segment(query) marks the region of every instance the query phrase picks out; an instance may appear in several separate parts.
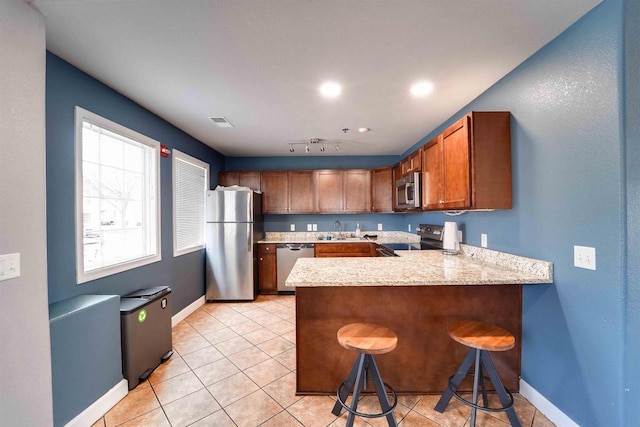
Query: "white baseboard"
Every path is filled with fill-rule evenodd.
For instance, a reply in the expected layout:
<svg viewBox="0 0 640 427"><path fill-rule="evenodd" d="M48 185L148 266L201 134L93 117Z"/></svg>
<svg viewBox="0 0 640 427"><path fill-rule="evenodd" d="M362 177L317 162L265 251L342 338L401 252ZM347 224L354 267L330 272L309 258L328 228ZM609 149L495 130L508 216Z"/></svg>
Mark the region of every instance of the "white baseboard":
<svg viewBox="0 0 640 427"><path fill-rule="evenodd" d="M579 425L530 385L520 378L520 394L524 397L531 403L551 421L558 427L580 427Z"/></svg>
<svg viewBox="0 0 640 427"><path fill-rule="evenodd" d="M172 328L176 326L179 323L206 303L206 299L204 295L199 298L188 306L172 317Z"/></svg>
<svg viewBox="0 0 640 427"><path fill-rule="evenodd" d="M91 426L105 414L123 398L128 394L128 382L125 378L120 381L106 393L69 422L65 427L82 427Z"/></svg>

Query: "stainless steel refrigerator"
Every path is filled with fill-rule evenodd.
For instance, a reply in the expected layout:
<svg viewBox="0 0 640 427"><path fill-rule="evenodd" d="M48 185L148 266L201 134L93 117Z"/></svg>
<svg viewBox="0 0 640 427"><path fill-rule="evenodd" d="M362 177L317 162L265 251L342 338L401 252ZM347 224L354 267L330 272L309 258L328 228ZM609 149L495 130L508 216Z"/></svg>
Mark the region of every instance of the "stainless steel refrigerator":
<svg viewBox="0 0 640 427"><path fill-rule="evenodd" d="M254 300L258 290L258 267L257 242L263 238L262 213L262 195L251 190L220 190L207 192L206 229L206 301Z"/></svg>

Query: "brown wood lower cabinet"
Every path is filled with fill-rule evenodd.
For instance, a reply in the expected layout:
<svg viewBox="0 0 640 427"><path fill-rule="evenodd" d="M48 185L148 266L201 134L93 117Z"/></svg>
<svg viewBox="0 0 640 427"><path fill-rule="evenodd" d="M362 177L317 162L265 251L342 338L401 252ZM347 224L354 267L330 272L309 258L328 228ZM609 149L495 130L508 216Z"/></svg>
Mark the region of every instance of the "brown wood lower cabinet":
<svg viewBox="0 0 640 427"><path fill-rule="evenodd" d="M521 351L522 285L473 285L435 286L412 286L296 287L296 320L297 394L335 394L340 383L345 380L357 354L345 349L337 342L336 335L339 328L349 323L360 322L377 323L392 329L398 336L398 345L394 351L376 357L383 379L399 393L441 394L447 385L448 377L454 373L466 355L468 348L452 340L447 334L447 324L455 320L467 319L487 322L508 330L516 337L516 346L509 351L492 353L491 357L504 384L510 391L518 391L519 385ZM472 382L465 382L460 390L471 390Z"/></svg>
<svg viewBox="0 0 640 427"><path fill-rule="evenodd" d="M258 251L259 285L259 290L261 294L277 294L277 271L276 248L276 244L258 244Z"/></svg>
<svg viewBox="0 0 640 427"><path fill-rule="evenodd" d="M360 243L316 243L315 248L315 257L371 257L376 256L376 244L365 242Z"/></svg>

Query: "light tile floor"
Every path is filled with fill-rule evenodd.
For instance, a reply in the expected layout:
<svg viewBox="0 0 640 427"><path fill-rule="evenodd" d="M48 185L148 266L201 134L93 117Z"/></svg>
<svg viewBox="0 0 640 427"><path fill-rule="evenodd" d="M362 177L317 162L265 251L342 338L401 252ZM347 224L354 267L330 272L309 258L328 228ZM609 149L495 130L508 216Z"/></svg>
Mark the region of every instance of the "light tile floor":
<svg viewBox="0 0 640 427"><path fill-rule="evenodd" d="M175 327L172 332L174 354L169 361L157 368L147 381L139 385L98 421L93 427L132 426L193 426L238 427L345 426L346 414L336 417L331 413L335 400L334 396L295 396L295 296L260 296L252 303L207 303ZM463 427L469 425L470 409L453 399L444 413L433 411L438 395L400 396L395 415L401 427L422 426L434 427L441 426ZM515 395L517 412L524 427L553 427L551 422L522 396ZM492 415L478 412L477 426L505 427L509 425L503 413ZM374 412L376 404L374 397L365 396L357 408L365 412ZM386 419L356 419L355 426L387 426Z"/></svg>

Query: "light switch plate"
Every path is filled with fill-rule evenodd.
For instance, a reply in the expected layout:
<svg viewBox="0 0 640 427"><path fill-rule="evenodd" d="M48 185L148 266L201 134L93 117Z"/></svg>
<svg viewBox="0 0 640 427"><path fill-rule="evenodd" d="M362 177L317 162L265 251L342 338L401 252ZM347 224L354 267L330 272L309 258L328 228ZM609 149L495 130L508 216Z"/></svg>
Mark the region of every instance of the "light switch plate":
<svg viewBox="0 0 640 427"><path fill-rule="evenodd" d="M307 231L312 231L312 224L307 224Z"/></svg>
<svg viewBox="0 0 640 427"><path fill-rule="evenodd" d="M312 231L317 231L317 224L313 223L315 224L312 224Z"/></svg>
<svg viewBox="0 0 640 427"><path fill-rule="evenodd" d="M591 247L578 246L574 246L574 266L580 268L592 270L596 270L596 252L595 248Z"/></svg>
<svg viewBox="0 0 640 427"><path fill-rule="evenodd" d="M293 231L291 232L295 231L295 224L290 224L290 231Z"/></svg>
<svg viewBox="0 0 640 427"><path fill-rule="evenodd" d="M487 234L483 233L481 235L481 247L483 248L487 248Z"/></svg>
<svg viewBox="0 0 640 427"><path fill-rule="evenodd" d="M11 254L0 255L0 281L18 277L20 277L20 253L15 253Z"/></svg>
<svg viewBox="0 0 640 427"><path fill-rule="evenodd" d="M382 231L383 229L383 225L382 223L378 223L377 228L378 231Z"/></svg>

